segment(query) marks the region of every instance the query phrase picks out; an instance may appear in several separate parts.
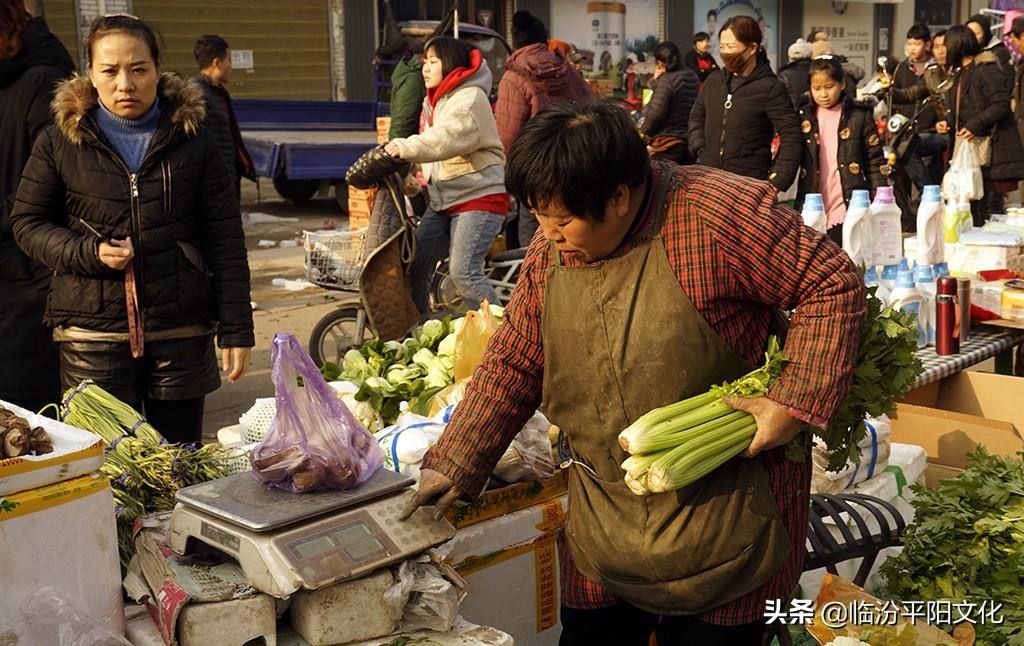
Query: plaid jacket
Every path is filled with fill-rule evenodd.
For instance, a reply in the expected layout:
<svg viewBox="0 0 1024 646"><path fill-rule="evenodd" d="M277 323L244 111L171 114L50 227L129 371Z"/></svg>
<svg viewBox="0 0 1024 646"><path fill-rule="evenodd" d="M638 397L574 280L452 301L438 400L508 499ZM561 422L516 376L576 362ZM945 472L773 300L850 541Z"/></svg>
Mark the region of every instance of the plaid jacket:
<svg viewBox="0 0 1024 646"><path fill-rule="evenodd" d="M793 310L785 348L791 362L768 394L771 399L788 407L792 414L815 425L824 425L834 415L851 385L862 319L866 306L863 279L846 254L825 237L804 226L795 211L778 205L770 184L704 167L655 166L655 171L672 183L667 196L667 216L661 229L670 265L674 268L684 292L721 338L751 364L760 364L768 335L776 331L781 311ZM483 361L440 441L427 453L422 466L443 473L469 495L479 495L499 457L541 402L544 357L541 330L545 286L551 259L548 243L538 234L531 245L501 328L491 340ZM803 566L809 501L810 461L799 464L785 459L781 447L762 455L778 508L794 549L788 561L774 578L740 599L702 615L710 623L731 625L753 622L763 617L766 599L789 598ZM560 546L562 603L572 608L601 608L619 602L614 596L576 571L564 545ZM629 252L651 221L650 207L613 257ZM580 259L567 257L562 260L568 266L580 265Z"/></svg>

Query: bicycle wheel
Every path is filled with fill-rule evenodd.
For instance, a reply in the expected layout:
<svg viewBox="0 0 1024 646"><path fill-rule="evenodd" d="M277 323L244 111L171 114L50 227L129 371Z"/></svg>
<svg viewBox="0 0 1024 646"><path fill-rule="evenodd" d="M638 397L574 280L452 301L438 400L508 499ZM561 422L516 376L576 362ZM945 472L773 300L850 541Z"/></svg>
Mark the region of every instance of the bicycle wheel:
<svg viewBox="0 0 1024 646"><path fill-rule="evenodd" d="M450 275L447 259L439 265L432 277L430 295L432 311L454 310L463 303L463 298Z"/></svg>
<svg viewBox="0 0 1024 646"><path fill-rule="evenodd" d="M360 307L355 305L347 305L332 311L322 318L314 327L309 340L309 353L315 364L320 367L328 360L340 365L345 353L349 350L355 348L372 339L374 335L364 314L360 318ZM362 325L359 324L362 317Z"/></svg>

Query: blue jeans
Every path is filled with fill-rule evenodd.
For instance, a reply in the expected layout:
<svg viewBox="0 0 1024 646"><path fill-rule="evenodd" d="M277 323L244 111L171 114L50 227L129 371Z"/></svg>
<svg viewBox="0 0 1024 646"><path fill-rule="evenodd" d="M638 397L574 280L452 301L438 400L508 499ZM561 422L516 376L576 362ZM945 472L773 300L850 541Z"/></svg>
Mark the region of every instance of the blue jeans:
<svg viewBox="0 0 1024 646"><path fill-rule="evenodd" d="M468 307L476 310L484 298L494 304L500 304L498 296L483 271L483 261L490 246L504 226L505 216L482 211L469 211L451 216L428 209L423 215L416 232L416 256L411 268L411 278L414 302L421 313L426 314L430 312L429 294L432 277L438 263L448 257L450 275Z"/></svg>

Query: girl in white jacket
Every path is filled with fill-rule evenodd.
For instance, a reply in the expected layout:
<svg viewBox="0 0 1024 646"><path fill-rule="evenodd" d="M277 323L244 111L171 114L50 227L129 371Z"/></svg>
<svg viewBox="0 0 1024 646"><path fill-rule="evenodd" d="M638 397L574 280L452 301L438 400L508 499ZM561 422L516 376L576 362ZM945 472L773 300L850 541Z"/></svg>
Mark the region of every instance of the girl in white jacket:
<svg viewBox="0 0 1024 646"><path fill-rule="evenodd" d="M413 298L421 313L429 313L429 290L432 273L438 262L448 256L451 277L470 309L478 308L483 298L498 305L498 296L484 274L482 265L486 252L504 225L510 202L504 186L504 153L489 99L492 75L480 51L450 37L437 37L426 43L423 72L427 92L421 117L420 134L393 140L385 146L388 153L407 161L421 164L428 188L430 204L417 229L417 253L412 269Z"/></svg>

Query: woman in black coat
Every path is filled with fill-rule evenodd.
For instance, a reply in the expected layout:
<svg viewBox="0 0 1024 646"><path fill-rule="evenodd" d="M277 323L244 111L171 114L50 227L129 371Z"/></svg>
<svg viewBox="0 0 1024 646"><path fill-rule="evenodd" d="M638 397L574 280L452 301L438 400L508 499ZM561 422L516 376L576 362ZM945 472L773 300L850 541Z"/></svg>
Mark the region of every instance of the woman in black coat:
<svg viewBox="0 0 1024 646"><path fill-rule="evenodd" d="M687 146L689 116L698 95L699 79L693 71L682 64L680 51L674 43L664 42L656 47L654 54L657 66L654 91L647 108L641 128L648 143L652 158L670 160L682 165L694 163Z"/></svg>
<svg viewBox="0 0 1024 646"><path fill-rule="evenodd" d="M985 198L971 202L975 225L981 226L991 213L1002 211L1004 194L1016 189L1016 184L1024 178L1024 152L1011 108L1009 87L997 56L990 51L983 50L972 32L966 26L954 26L948 30L945 41L950 69L959 69L954 75L946 100L947 122L936 125L939 132L947 132L961 142L956 145L982 137L991 137L991 163L982 169L985 181Z"/></svg>
<svg viewBox="0 0 1024 646"><path fill-rule="evenodd" d="M89 56L89 77L76 77L59 85L52 105L56 124L41 132L24 172L11 220L16 241L27 254L53 271L45 318L58 343L62 386L69 389L90 378L124 401L143 408L148 420L171 441L197 442L201 437L204 396L220 386L213 337L218 339L230 382L246 372L254 343L247 260L240 217L231 176L213 135L201 126L204 114L201 89L172 75L159 75L159 53L152 30L138 19L122 15L96 19L84 43Z"/></svg>
<svg viewBox="0 0 1024 646"><path fill-rule="evenodd" d="M0 399L34 411L59 398L58 361L50 330L42 324L51 271L24 254L15 243L10 224L10 214L23 169L29 158L34 140L42 129L51 122L49 107L53 86L71 73L74 67L70 57L60 41L51 33L42 17L29 18L24 12L22 0L0 0L0 25L6 26L12 40L21 42L16 51L5 53L0 35L0 187L0 364L7 368L0 372Z"/></svg>
<svg viewBox="0 0 1024 646"><path fill-rule="evenodd" d="M797 115L786 88L773 72L760 44L762 36L756 21L748 16L738 16L729 19L719 33L721 54L725 67L722 73L709 76L691 112L689 124L689 148L699 164L720 168L740 175L767 180L779 191L787 190L796 176L801 161L802 143ZM772 160L771 141L777 132L780 136L780 147L776 158Z"/></svg>

